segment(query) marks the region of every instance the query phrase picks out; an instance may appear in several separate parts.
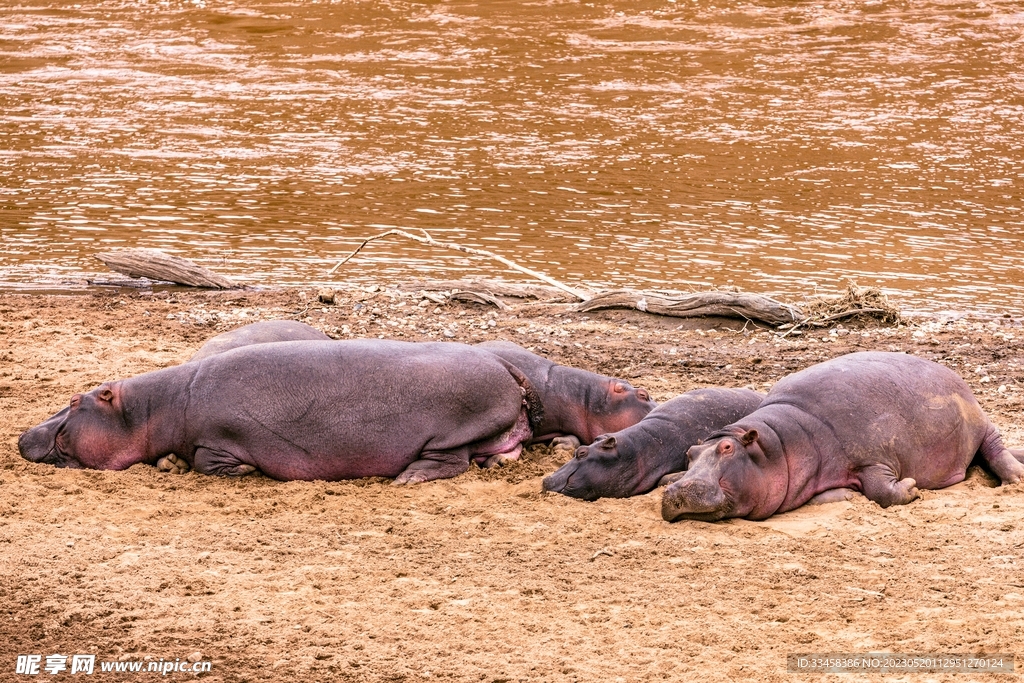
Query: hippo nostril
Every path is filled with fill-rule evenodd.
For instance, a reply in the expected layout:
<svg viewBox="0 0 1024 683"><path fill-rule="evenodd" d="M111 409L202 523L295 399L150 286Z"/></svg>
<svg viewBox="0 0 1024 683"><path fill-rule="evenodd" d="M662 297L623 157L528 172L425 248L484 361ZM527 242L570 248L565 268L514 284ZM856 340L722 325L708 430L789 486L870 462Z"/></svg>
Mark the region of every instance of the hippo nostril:
<svg viewBox="0 0 1024 683"><path fill-rule="evenodd" d="M556 472L544 478L542 482L542 490L553 492L561 492L568 480L568 477L563 478Z"/></svg>

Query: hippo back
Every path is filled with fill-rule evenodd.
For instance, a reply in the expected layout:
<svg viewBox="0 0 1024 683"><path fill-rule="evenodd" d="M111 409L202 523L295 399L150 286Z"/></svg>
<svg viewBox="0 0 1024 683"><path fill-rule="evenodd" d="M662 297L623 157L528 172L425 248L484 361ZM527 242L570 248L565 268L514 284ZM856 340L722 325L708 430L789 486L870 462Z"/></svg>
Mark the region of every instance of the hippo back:
<svg viewBox="0 0 1024 683"><path fill-rule="evenodd" d="M313 327L293 320L273 320L256 322L222 333L211 338L190 358L189 362L201 360L233 349L258 344L291 341L316 341L331 340L329 336Z"/></svg>

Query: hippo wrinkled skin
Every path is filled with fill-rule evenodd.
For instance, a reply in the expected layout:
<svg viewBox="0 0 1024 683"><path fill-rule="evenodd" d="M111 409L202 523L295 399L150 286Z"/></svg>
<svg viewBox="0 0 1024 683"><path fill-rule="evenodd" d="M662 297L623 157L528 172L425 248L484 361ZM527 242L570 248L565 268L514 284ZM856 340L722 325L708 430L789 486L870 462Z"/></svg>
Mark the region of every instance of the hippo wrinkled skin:
<svg viewBox="0 0 1024 683"><path fill-rule="evenodd" d="M19 438L19 450L25 459L64 467L118 470L139 463L153 464L172 453L203 474L240 475L258 470L278 480L334 480L372 476L395 477L397 485L454 476L466 470L473 460L487 467L517 457L543 410L526 377L514 366L486 351L462 344L356 340L352 341L292 341L245 346L182 365L100 385L88 393L74 395L57 430L31 428Z"/></svg>
<svg viewBox="0 0 1024 683"><path fill-rule="evenodd" d="M965 382L956 373L937 363L901 353L859 352L821 363L776 382L759 409L728 426L701 445L690 448L688 473L665 490L661 512L665 520L691 519L712 521L735 516L758 520L799 507L821 493L844 488L860 492L883 507L908 503L919 496L919 489L938 489L960 482L976 456L1006 484L1024 481L1024 465L1004 446L998 430L990 422Z"/></svg>
<svg viewBox="0 0 1024 683"><path fill-rule="evenodd" d="M600 434L616 432L637 423L656 406L646 389L634 387L626 381L558 364L508 341L492 341L476 345L503 358L517 367L527 376L539 396L544 409L544 418L536 430L531 443L547 442L554 439L575 449L582 443L590 443Z"/></svg>
<svg viewBox="0 0 1024 683"><path fill-rule="evenodd" d="M331 340L328 335L306 324L290 320L272 320L251 323L214 336L205 342L187 362L197 361L236 348L259 344L286 341L309 340ZM32 442L52 444L58 429L64 422L70 410L67 406L30 430ZM172 454L157 461L157 467L165 471L180 473L186 472L190 468L185 461Z"/></svg>
<svg viewBox="0 0 1024 683"><path fill-rule="evenodd" d="M664 476L687 469L687 449L723 427L753 412L762 402L764 395L747 389L707 388L688 392L661 404L635 425L614 433L599 436L591 445L578 447L573 459L543 480L543 489L587 500L595 500L602 497L627 497L645 493L653 489Z"/></svg>

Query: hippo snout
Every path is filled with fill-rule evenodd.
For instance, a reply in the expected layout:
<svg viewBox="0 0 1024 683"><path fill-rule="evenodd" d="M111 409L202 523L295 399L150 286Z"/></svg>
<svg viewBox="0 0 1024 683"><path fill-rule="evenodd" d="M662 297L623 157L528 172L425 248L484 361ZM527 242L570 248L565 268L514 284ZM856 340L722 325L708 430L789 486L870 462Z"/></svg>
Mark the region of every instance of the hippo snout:
<svg viewBox="0 0 1024 683"><path fill-rule="evenodd" d="M53 442L48 437L46 430L34 429L30 429L20 435L18 442L19 451L22 457L31 462L37 463L44 462L47 457L53 450Z"/></svg>
<svg viewBox="0 0 1024 683"><path fill-rule="evenodd" d="M558 470L544 478L542 482L542 486L543 490L558 493L563 493L565 488L568 484L570 478L577 468L576 461L570 461Z"/></svg>
<svg viewBox="0 0 1024 683"><path fill-rule="evenodd" d="M680 519L693 519L707 521L716 521L722 519L728 511L728 502L722 489L716 482L700 479L684 478L669 486L663 497L662 506L662 518L670 522Z"/></svg>

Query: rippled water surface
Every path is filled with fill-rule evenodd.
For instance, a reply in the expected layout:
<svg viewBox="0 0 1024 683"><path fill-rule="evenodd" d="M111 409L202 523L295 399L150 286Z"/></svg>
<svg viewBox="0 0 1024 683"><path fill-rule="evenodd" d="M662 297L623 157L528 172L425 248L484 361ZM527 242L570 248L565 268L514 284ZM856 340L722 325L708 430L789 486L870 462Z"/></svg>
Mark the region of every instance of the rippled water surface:
<svg viewBox="0 0 1024 683"><path fill-rule="evenodd" d="M11 0L0 15L0 287L70 286L109 272L92 255L119 246L163 248L250 283L308 283L347 278L484 275L522 279L499 264L396 239L375 242L332 277L326 271L362 237L391 227L426 228L435 237L487 249L573 284L596 287L693 289L726 284L792 296L842 290L847 280L882 287L920 309L1023 310L1024 8L1019 2L852 1L430 2L96 1L79 5Z"/></svg>

